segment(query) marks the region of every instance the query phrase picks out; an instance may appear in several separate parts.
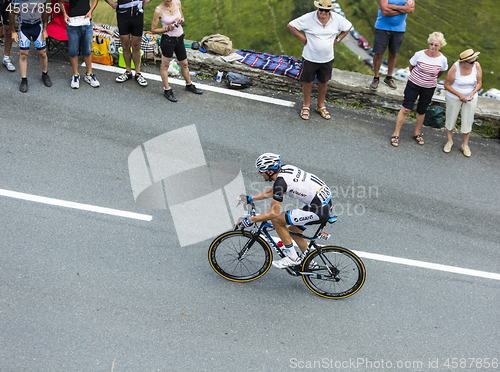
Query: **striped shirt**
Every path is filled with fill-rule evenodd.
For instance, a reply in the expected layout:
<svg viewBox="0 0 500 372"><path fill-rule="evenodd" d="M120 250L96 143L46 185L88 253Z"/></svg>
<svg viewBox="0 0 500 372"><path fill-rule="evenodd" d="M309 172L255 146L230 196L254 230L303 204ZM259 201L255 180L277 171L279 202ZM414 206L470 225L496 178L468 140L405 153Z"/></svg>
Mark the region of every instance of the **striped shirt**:
<svg viewBox="0 0 500 372"><path fill-rule="evenodd" d="M424 50L422 50L415 53L415 54L410 60L410 64L414 67L408 79L410 81L416 85L425 88L435 88L437 85L437 79L440 71L446 71L448 68L447 59L441 52L438 57L433 58L426 55Z"/></svg>

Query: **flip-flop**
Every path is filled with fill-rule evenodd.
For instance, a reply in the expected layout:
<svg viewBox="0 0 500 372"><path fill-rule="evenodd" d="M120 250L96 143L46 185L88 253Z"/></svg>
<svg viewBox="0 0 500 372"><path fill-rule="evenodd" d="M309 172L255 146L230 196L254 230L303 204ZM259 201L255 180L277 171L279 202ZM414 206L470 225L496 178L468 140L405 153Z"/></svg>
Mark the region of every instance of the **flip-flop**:
<svg viewBox="0 0 500 372"><path fill-rule="evenodd" d="M316 110L324 119L329 120L331 117L330 113L327 110L325 106L321 107L317 107Z"/></svg>
<svg viewBox="0 0 500 372"><path fill-rule="evenodd" d="M391 145L395 146L393 147L398 147L399 143L399 136L392 136L391 139Z"/></svg>
<svg viewBox="0 0 500 372"><path fill-rule="evenodd" d="M303 106L300 112L300 117L305 120L309 120L310 116L310 108L306 106Z"/></svg>

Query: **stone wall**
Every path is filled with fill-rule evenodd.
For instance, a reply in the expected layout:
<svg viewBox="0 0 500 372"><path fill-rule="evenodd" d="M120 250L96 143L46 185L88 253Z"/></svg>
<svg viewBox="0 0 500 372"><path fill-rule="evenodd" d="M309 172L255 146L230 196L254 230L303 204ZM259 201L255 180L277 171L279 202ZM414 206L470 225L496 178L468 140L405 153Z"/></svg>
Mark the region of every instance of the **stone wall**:
<svg viewBox="0 0 500 372"><path fill-rule="evenodd" d="M402 102L405 83L397 81L397 89L393 90L380 83L378 91L372 91L369 87L373 77L353 72L339 70L334 68L327 95L329 99L337 99L342 102L347 103L357 102L363 106L374 107L382 109L386 108L399 110ZM239 62L226 62L219 56L194 50L188 48L188 60L191 71L196 71L202 74L216 76L218 70L230 71L243 74L251 78L254 86L297 93L302 92L301 83L293 79L266 71L248 66ZM476 114L476 119L493 121L500 126L500 101L486 98L480 97ZM445 92L435 94L433 100L435 104L445 108L444 100Z"/></svg>

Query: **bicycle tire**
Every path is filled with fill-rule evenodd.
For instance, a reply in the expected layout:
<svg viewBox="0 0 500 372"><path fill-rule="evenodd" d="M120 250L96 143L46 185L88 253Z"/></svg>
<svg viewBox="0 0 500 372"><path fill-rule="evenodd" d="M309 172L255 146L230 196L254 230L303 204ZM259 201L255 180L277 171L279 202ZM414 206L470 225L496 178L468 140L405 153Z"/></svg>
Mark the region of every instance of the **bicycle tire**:
<svg viewBox="0 0 500 372"><path fill-rule="evenodd" d="M366 271L363 263L359 257L349 250L341 247L331 246L326 246L321 248L321 253L314 251L307 256L302 265L303 279L308 288L316 294L323 297L331 299L340 299L348 297L356 293L361 288L365 281L366 275ZM318 268L311 264L313 260Z"/></svg>
<svg viewBox="0 0 500 372"><path fill-rule="evenodd" d="M260 278L263 275L269 270L272 262L272 252L270 247L266 241L260 236L255 239L253 243L242 257L240 256L243 249L253 238L251 232L241 231L230 231L222 234L213 241L208 252L208 258L213 270L226 279L237 282L246 282Z"/></svg>

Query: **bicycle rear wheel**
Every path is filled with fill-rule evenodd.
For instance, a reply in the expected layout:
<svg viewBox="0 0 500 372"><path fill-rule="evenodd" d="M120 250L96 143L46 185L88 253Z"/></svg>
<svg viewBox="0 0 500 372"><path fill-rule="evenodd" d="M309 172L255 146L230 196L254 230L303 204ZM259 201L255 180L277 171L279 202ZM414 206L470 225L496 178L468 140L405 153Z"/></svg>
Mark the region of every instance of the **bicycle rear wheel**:
<svg viewBox="0 0 500 372"><path fill-rule="evenodd" d="M254 238L250 232L244 231L230 231L222 234L213 241L209 249L208 256L209 261L213 269L221 276L229 280L239 282L245 282L257 279L263 275L269 270L272 260L272 252L267 242L259 236Z"/></svg>
<svg viewBox="0 0 500 372"><path fill-rule="evenodd" d="M365 267L359 257L347 249L340 247L326 246L321 248L321 252L315 251L309 254L304 261L302 267L303 273L303 279L308 288L320 296L332 299L341 299L352 295L358 291L364 283L366 275Z"/></svg>

